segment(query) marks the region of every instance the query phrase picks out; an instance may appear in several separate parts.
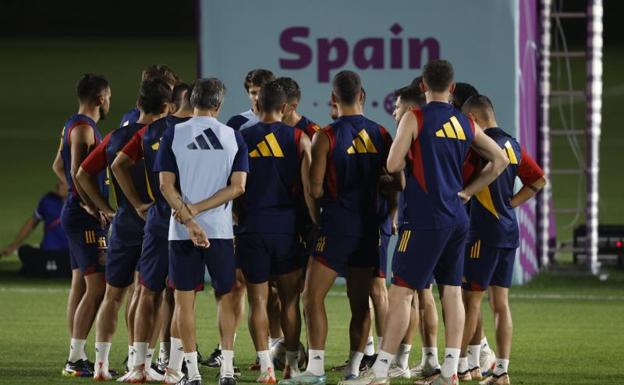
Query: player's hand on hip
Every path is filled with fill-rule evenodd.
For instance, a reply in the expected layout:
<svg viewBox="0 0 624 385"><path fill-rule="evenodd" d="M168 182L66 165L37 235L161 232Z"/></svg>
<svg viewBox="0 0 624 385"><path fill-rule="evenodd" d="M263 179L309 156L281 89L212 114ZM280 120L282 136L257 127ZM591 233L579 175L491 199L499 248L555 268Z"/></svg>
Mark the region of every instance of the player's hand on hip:
<svg viewBox="0 0 624 385"><path fill-rule="evenodd" d="M144 220L146 220L148 210L153 204L153 202L149 203L144 203L142 204L138 207L136 209L137 214Z"/></svg>
<svg viewBox="0 0 624 385"><path fill-rule="evenodd" d="M204 231L194 220L190 219L185 224L187 228L190 237L195 246L205 248L207 248L211 245L206 234Z"/></svg>
<svg viewBox="0 0 624 385"><path fill-rule="evenodd" d="M471 196L467 194L466 193L466 192L462 190L463 191L458 192L458 195L464 204L468 203L468 202L471 198Z"/></svg>
<svg viewBox="0 0 624 385"><path fill-rule="evenodd" d="M91 205L80 203L80 206L90 215L99 220L100 218L100 214L98 209Z"/></svg>
<svg viewBox="0 0 624 385"><path fill-rule="evenodd" d="M100 211L99 213L99 217L102 227L106 227L108 224L112 223L112 221L116 213L112 210L106 210L104 211Z"/></svg>

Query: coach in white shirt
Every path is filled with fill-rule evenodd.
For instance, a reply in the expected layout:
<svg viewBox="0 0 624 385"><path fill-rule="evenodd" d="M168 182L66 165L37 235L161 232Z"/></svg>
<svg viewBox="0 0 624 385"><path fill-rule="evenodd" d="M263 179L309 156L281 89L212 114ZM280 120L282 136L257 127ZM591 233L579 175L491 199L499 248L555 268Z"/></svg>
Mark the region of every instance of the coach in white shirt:
<svg viewBox="0 0 624 385"><path fill-rule="evenodd" d="M235 385L233 366L233 343L235 328L233 305L230 293L235 281L235 265L233 245L232 200L243 194L248 170L248 149L239 133L216 119L219 113L226 88L221 81L215 78L197 80L191 95L191 104L194 109L194 116L185 122L178 124L164 133L157 156L154 171L159 172L162 193L173 210L169 231L169 276L175 287L175 310L172 328L171 361L179 343L178 336L184 349L184 357L188 370L188 385L201 385L201 378L197 366L194 312L195 291L203 286L204 265L208 268L217 298L223 360L221 367L220 385ZM177 370L177 362L170 363L170 369ZM176 361L182 362L177 356Z"/></svg>

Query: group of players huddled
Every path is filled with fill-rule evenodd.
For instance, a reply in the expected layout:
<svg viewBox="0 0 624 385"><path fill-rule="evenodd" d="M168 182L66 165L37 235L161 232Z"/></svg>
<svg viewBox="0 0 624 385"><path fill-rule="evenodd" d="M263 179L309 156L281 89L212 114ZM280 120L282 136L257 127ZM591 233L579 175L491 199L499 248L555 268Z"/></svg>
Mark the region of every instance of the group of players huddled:
<svg viewBox="0 0 624 385"><path fill-rule="evenodd" d="M393 116L398 127L394 140L383 126L364 117L365 92L357 73L341 70L331 81L331 123L322 129L297 111L302 92L296 81L264 69L250 70L243 82L252 107L224 124L218 120L226 89L218 78L204 78L187 85L166 65L152 65L143 71L136 107L124 115L121 126L103 137L96 126L110 111L111 86L104 77L86 73L76 85L80 109L65 122L53 170L70 187L60 220L69 240L73 276L67 309L71 339L69 356L62 374L110 381L118 374L109 367L109 354L120 307L129 288L125 319L128 332L127 372L116 380L128 383L202 384L197 362L220 368L219 385L234 385L240 373L234 365L235 333L244 315L245 291L249 302L249 328L257 353L258 383L276 384L276 370L283 370L280 385L322 385L326 383L324 355L328 326L324 300L337 277L345 277L351 316L349 327L350 353L340 385L387 384L390 378L417 378L421 384L456 384L461 380L483 380L481 384L509 384L508 369L512 327L508 296L519 239L515 209L546 185L542 171L514 138L498 127L491 101L466 83L454 83L452 65L443 59L427 63L421 76L397 91ZM198 357L195 330L195 296L203 287L206 268L216 297L219 345L207 361ZM488 346L481 325L481 301L486 290L495 316L498 359ZM436 345L438 322L431 284L437 283L443 309L446 344L441 365ZM414 369L408 365L412 339L418 330L422 340L422 360ZM392 234L399 235L392 263L390 290L386 288L387 248ZM88 360L84 344L95 322L95 363ZM301 325L300 299L307 330L307 349L300 343ZM371 330L372 308L379 343L375 354ZM155 345L159 341L158 362L151 363ZM516 176L523 186L514 192Z"/></svg>

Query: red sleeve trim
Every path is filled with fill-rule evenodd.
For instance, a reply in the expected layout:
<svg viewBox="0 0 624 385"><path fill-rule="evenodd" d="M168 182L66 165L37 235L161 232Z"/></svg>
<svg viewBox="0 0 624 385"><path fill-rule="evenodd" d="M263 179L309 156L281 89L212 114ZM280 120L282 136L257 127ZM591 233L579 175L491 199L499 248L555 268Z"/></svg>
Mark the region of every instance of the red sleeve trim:
<svg viewBox="0 0 624 385"><path fill-rule="evenodd" d="M106 156L106 147L109 141L110 133L104 137L104 138L88 155L83 161L80 167L91 176L95 176L101 172L105 169L107 165Z"/></svg>
<svg viewBox="0 0 624 385"><path fill-rule="evenodd" d="M93 127L86 121L77 120L79 121L75 121L71 126L66 129L67 133L67 141L70 146L71 146L71 133L74 128L78 126L82 126L83 125L91 127L93 131Z"/></svg>
<svg viewBox="0 0 624 385"><path fill-rule="evenodd" d="M143 138L147 129L148 125L146 125L136 132L126 145L122 148L121 152L122 152L135 162L141 159L144 155L142 141L143 143Z"/></svg>
<svg viewBox="0 0 624 385"><path fill-rule="evenodd" d="M332 126L330 124L321 130L327 137L329 141L330 147L327 155L327 159L325 179L327 191L332 198L332 199L336 199L337 195L337 174L333 160L333 153L335 148L336 142L335 137L335 133Z"/></svg>
<svg viewBox="0 0 624 385"><path fill-rule="evenodd" d="M296 128L295 127L294 134L294 140L298 155L299 159L301 159L301 155L302 153L300 143L301 137L306 134L300 129Z"/></svg>
<svg viewBox="0 0 624 385"><path fill-rule="evenodd" d="M310 123L306 128L306 133L310 139L312 139L315 133L320 130L320 128L317 124L313 123Z"/></svg>
<svg viewBox="0 0 624 385"><path fill-rule="evenodd" d="M544 173L542 169L535 161L525 149L522 145L521 148L521 160L518 169L518 176L521 180L524 185L531 185L544 176Z"/></svg>
<svg viewBox="0 0 624 385"><path fill-rule="evenodd" d="M477 170L479 163L480 158L478 154L471 148L468 151L468 152L464 161L462 170L463 180L464 186L467 186L472 180Z"/></svg>
<svg viewBox="0 0 624 385"><path fill-rule="evenodd" d="M415 116L417 120L419 131L424 125L424 119L422 110L420 108L416 107L411 110Z"/></svg>

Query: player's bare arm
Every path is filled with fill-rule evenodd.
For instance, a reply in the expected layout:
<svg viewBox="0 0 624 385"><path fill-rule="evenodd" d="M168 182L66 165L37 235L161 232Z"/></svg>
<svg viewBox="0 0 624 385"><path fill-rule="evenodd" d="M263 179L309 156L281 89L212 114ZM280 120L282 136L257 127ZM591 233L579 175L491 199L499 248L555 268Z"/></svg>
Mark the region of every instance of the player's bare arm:
<svg viewBox="0 0 624 385"><path fill-rule="evenodd" d="M139 216L145 220L149 208L154 202L143 202L140 197L131 176L130 169L136 162L122 151L116 157L111 166L111 169L121 189L128 200L136 210Z"/></svg>
<svg viewBox="0 0 624 385"><path fill-rule="evenodd" d="M321 198L324 194L323 187L326 169L328 155L330 147L329 139L327 135L321 131L318 131L313 138L311 148L310 182L310 189L312 198L317 199Z"/></svg>
<svg viewBox="0 0 624 385"><path fill-rule="evenodd" d="M384 156L382 164L383 164L383 171L380 177L379 184L379 188L381 193L389 199L392 199L391 196L395 195L396 192L404 190L405 186L405 180L404 176L402 172L389 173L387 170L387 159L389 151L393 141L390 135L384 130L386 136L385 141L386 147L383 152Z"/></svg>
<svg viewBox="0 0 624 385"><path fill-rule="evenodd" d="M186 226L191 239L196 246L205 248L209 247L209 241L204 231L194 220L180 193L175 186L176 179L176 175L171 172L162 171L159 174L160 189L165 199L174 212L180 217L180 222Z"/></svg>
<svg viewBox="0 0 624 385"><path fill-rule="evenodd" d="M64 165L60 149L56 154L55 158L52 165L52 169L55 174L58 178L61 181L66 185L67 185L67 181L64 172Z"/></svg>
<svg viewBox="0 0 624 385"><path fill-rule="evenodd" d="M82 188L76 177L81 164L88 154L89 148L95 144L95 138L92 127L85 125L80 125L73 128L70 136L71 144L71 167L70 171L76 191L85 205L87 210L90 210L90 214L95 215L96 207Z"/></svg>
<svg viewBox="0 0 624 385"><path fill-rule="evenodd" d="M508 166L509 160L502 149L491 138L484 134L480 127L475 122L475 133L472 148L483 158L489 161L473 181L460 192L458 193L461 199L466 202L474 195L493 182L500 173Z"/></svg>
<svg viewBox="0 0 624 385"><path fill-rule="evenodd" d="M310 217L315 224L319 224L320 210L316 200L312 197L310 178L311 154L311 140L305 135L302 136L299 142L299 150L302 156L301 167L300 171L305 201L309 212Z"/></svg>
<svg viewBox="0 0 624 385"><path fill-rule="evenodd" d="M533 183L529 185L525 185L511 198L510 203L511 207L515 208L519 206L529 200L533 197L542 189L546 186L547 182L546 178L542 177Z"/></svg>
<svg viewBox="0 0 624 385"><path fill-rule="evenodd" d="M406 113L401 119L397 129L397 134L392 144L388 155L387 164L387 171L390 173L401 173L405 167L405 160L412 142L416 139L418 130L418 122L416 116L412 113Z"/></svg>
<svg viewBox="0 0 624 385"><path fill-rule="evenodd" d="M193 217L202 212L212 209L230 201L232 201L243 194L244 194L247 175L247 173L242 171L237 171L232 173L229 185L221 189L210 197L202 201L192 204L187 205L191 214Z"/></svg>
<svg viewBox="0 0 624 385"><path fill-rule="evenodd" d="M0 257L8 256L14 253L38 225L40 220L37 216L31 215L22 226L18 232L15 238L12 242L2 249L0 249Z"/></svg>
<svg viewBox="0 0 624 385"><path fill-rule="evenodd" d="M80 184L81 188L90 201L94 206L96 212L99 211L105 216L107 221L111 221L115 213L115 212L110 206L107 200L103 196L94 177L92 176L81 167L79 167L75 180L75 184Z"/></svg>

